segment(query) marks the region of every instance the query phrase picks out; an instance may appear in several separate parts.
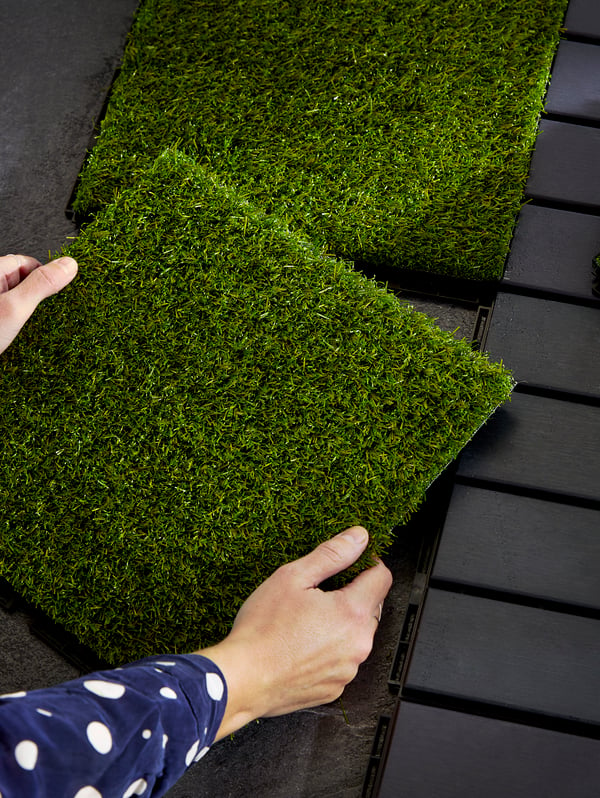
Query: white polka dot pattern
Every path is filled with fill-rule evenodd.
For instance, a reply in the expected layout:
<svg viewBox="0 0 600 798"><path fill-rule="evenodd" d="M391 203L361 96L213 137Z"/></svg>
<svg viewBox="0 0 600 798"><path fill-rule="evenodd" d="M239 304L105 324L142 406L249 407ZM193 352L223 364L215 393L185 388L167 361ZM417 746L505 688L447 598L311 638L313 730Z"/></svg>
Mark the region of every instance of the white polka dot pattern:
<svg viewBox="0 0 600 798"><path fill-rule="evenodd" d="M199 744L199 740L196 740L188 751L185 758L185 764L188 768L193 762L198 750Z"/></svg>
<svg viewBox="0 0 600 798"><path fill-rule="evenodd" d="M98 790L92 786L84 786L75 794L74 798L103 798L102 794Z"/></svg>
<svg viewBox="0 0 600 798"><path fill-rule="evenodd" d="M105 724L97 721L94 721L88 724L86 731L87 738L94 749L100 754L105 755L111 751L113 744L111 732Z"/></svg>
<svg viewBox="0 0 600 798"><path fill-rule="evenodd" d="M224 687L223 682L219 675L215 673L208 673L206 676L206 685L209 696L216 701L220 701L224 692Z"/></svg>
<svg viewBox="0 0 600 798"><path fill-rule="evenodd" d="M31 771L35 769L39 753L37 744L30 740L23 740L16 746L14 754L18 765L24 770Z"/></svg>
<svg viewBox="0 0 600 798"><path fill-rule="evenodd" d="M207 753L220 725L226 705L227 688L217 666L200 655L176 655L171 658L148 658L119 669L103 671L43 690L8 694L0 704L0 725L7 750L12 752L14 766L5 772L0 766L0 795L31 795L33 771L36 786L43 794L79 798L154 798L171 788L184 772ZM56 772L62 772L60 784L56 783Z"/></svg>
<svg viewBox="0 0 600 798"><path fill-rule="evenodd" d="M115 700L123 697L125 693L125 688L123 685L112 682L97 680L86 680L83 684L86 689L96 695L102 697Z"/></svg>
<svg viewBox="0 0 600 798"><path fill-rule="evenodd" d="M130 786L124 794L122 798L133 798L133 796L142 796L145 791L147 790L148 786L147 782L142 778L140 778L132 784Z"/></svg>

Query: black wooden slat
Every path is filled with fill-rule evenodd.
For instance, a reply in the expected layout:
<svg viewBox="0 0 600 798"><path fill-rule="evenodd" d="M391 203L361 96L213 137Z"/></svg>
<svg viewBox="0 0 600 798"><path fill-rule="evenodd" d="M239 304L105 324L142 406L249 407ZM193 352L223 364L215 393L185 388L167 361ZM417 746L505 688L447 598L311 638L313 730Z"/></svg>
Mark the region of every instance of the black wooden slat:
<svg viewBox="0 0 600 798"><path fill-rule="evenodd" d="M428 593L405 685L405 694L423 691L457 699L467 699L524 712L529 712L596 725L600 724L600 620L582 617L431 588Z"/></svg>
<svg viewBox="0 0 600 798"><path fill-rule="evenodd" d="M600 129L549 120L543 120L540 124L540 132L537 138L526 189L527 196L558 203L566 202L587 206L600 207Z"/></svg>
<svg viewBox="0 0 600 798"><path fill-rule="evenodd" d="M600 781L600 741L567 734L403 701L399 706L378 791L377 798L597 798Z"/></svg>
<svg viewBox="0 0 600 798"><path fill-rule="evenodd" d="M562 114L594 121L600 121L600 49L598 45L567 41L562 41L558 48L552 72L552 77L546 98L545 109L547 113Z"/></svg>
<svg viewBox="0 0 600 798"><path fill-rule="evenodd" d="M499 292L496 300L486 344L486 348L493 359L502 359L519 382L600 398L600 313L598 308L580 306Z"/></svg>
<svg viewBox="0 0 600 798"><path fill-rule="evenodd" d="M592 293L592 260L600 251L600 216L588 215L527 204L521 210L513 238L502 284L506 286L553 293L599 303Z"/></svg>
<svg viewBox="0 0 600 798"><path fill-rule="evenodd" d="M600 610L600 510L587 509L456 484L452 496L431 578L482 589L488 589Z"/></svg>
<svg viewBox="0 0 600 798"><path fill-rule="evenodd" d="M570 0L565 21L565 26L569 35L579 36L600 39L600 3L596 0Z"/></svg>
<svg viewBox="0 0 600 798"><path fill-rule="evenodd" d="M546 491L600 502L600 408L561 400L515 393L510 402L501 407L468 445L461 455L458 467L458 476Z"/></svg>

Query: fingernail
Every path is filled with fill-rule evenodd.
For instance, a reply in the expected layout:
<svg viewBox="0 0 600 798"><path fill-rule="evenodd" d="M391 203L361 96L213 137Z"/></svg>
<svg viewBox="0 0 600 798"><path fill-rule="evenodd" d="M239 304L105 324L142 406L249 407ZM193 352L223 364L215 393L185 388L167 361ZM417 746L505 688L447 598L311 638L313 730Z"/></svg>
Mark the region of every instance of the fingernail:
<svg viewBox="0 0 600 798"><path fill-rule="evenodd" d="M368 532L364 528L360 527L353 527L342 533L347 536L353 540L357 544L361 544L365 543L368 538Z"/></svg>
<svg viewBox="0 0 600 798"><path fill-rule="evenodd" d="M67 275L71 275L75 273L77 269L77 262L73 258L69 257L63 257L56 260L55 262L63 271Z"/></svg>

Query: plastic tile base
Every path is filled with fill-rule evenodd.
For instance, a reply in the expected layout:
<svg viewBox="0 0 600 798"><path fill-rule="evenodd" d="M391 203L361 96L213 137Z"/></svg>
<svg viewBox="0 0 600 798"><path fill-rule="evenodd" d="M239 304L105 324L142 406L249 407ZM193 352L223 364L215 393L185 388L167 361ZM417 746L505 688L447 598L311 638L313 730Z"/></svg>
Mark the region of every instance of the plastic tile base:
<svg viewBox="0 0 600 798"><path fill-rule="evenodd" d="M597 480L600 469L600 408L580 403L518 393L514 393L510 403L498 411L488 424L483 427L462 453L458 469L459 477L486 483L492 482L535 493L553 493L597 508L600 504L600 488Z"/></svg>
<svg viewBox="0 0 600 798"><path fill-rule="evenodd" d="M589 39L600 39L600 4L595 0L571 0L566 17L565 25L568 35L583 37Z"/></svg>
<svg viewBox="0 0 600 798"><path fill-rule="evenodd" d="M529 204L521 209L514 235L502 285L504 289L525 291L538 294L561 295L572 299L598 305L598 298L592 294L593 281L592 266L593 259L600 250L600 217L576 212L536 206Z"/></svg>
<svg viewBox="0 0 600 798"><path fill-rule="evenodd" d="M526 188L526 196L548 202L562 204L566 203L591 209L600 209L600 129L549 120L543 120L540 125L540 130L532 160L530 175Z"/></svg>
<svg viewBox="0 0 600 798"><path fill-rule="evenodd" d="M404 695L408 698L435 694L449 701L467 701L504 708L523 718L536 714L553 717L572 731L600 733L600 671L597 664L600 657L600 620L431 588L426 599L418 635L405 685Z"/></svg>
<svg viewBox="0 0 600 798"><path fill-rule="evenodd" d="M597 798L600 779L600 744L597 740L583 739L568 734L407 702L402 702L387 753L386 766L377 794L378 798L484 798L529 798L542 795L546 798Z"/></svg>
<svg viewBox="0 0 600 798"><path fill-rule="evenodd" d="M566 115L594 121L600 121L600 82L597 77L600 72L600 46L570 41L562 41L558 48L552 74L552 79L546 98L545 109L547 113Z"/></svg>
<svg viewBox="0 0 600 798"><path fill-rule="evenodd" d="M527 386L562 391L600 399L600 359L597 355L600 350L600 323L598 308L582 307L572 304L509 294L500 291L495 304L485 348L494 360L502 360L512 372L517 382L523 381Z"/></svg>
<svg viewBox="0 0 600 798"><path fill-rule="evenodd" d="M456 484L451 500L432 576L432 583L449 585L479 591L510 594L513 598L565 605L600 614L600 514L595 510L485 489Z"/></svg>

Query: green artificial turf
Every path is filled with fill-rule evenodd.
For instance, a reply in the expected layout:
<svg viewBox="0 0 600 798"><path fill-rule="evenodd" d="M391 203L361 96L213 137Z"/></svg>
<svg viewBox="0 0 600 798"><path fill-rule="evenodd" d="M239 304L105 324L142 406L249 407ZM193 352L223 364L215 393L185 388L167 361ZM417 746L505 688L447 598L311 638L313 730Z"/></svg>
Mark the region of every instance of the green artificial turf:
<svg viewBox="0 0 600 798"><path fill-rule="evenodd" d="M223 636L245 596L278 565L311 549L315 544L351 524L362 523L372 532L371 553L385 550L393 525L407 520L421 502L425 489L511 391L510 374L368 279L291 232L284 223L256 211L246 198L223 186L183 154L166 151L140 181L99 214L69 250L80 261L80 274L65 291L45 303L4 357L0 374L4 438L0 453L0 572L12 585L112 663L158 651L185 651Z"/></svg>
<svg viewBox="0 0 600 798"><path fill-rule="evenodd" d="M522 198L545 87L567 0L358 0L323 2L267 0L236 2L184 0L143 0L100 135L84 173L75 205L80 212L93 210L111 201L116 187L130 184L166 146L176 144L233 185L247 189L258 206L276 214L344 259L474 279L500 278L514 223Z"/></svg>

